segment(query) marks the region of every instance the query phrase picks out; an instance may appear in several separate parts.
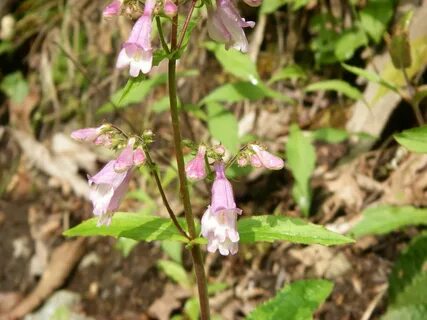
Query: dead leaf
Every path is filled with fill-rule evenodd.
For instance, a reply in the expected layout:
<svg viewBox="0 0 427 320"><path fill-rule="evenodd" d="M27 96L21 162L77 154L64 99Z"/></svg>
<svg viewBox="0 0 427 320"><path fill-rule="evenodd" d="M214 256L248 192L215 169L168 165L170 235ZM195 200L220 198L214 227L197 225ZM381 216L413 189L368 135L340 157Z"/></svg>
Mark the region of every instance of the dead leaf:
<svg viewBox="0 0 427 320"><path fill-rule="evenodd" d="M179 308L182 304L182 300L187 298L191 296L191 292L181 287L167 283L164 289L163 295L159 298L149 307L148 311L149 315L156 318L160 320L169 320L171 315L172 311Z"/></svg>
<svg viewBox="0 0 427 320"><path fill-rule="evenodd" d="M51 293L60 287L83 255L85 250L86 238L79 238L75 240L65 242L55 249L52 254L48 265L43 274L41 279L34 290L8 314L6 315L6 319L16 319L22 317L33 310L41 304L45 299L49 297Z"/></svg>

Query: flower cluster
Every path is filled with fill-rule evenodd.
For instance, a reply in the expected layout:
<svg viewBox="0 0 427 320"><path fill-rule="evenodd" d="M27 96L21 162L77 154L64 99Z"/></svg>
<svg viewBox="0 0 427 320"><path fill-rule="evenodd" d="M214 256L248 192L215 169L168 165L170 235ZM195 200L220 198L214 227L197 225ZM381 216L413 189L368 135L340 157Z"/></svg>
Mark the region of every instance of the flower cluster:
<svg viewBox="0 0 427 320"><path fill-rule="evenodd" d="M219 251L221 255L236 254L238 250L239 235L236 226L237 216L241 214L242 210L237 208L234 197L233 188L225 173L226 166L223 160L223 156L226 150L221 146L217 146L208 149L205 145L200 145L194 158L187 163L186 168L187 177L191 180L202 180L207 176L206 167L210 160L214 161L213 165L215 176L212 188L211 203L206 210L202 218L202 236L208 239L208 244L207 248L209 252ZM269 169L278 170L284 167L284 161L280 158L270 153L257 144L250 144L239 153L237 157L238 164L242 165L242 161L246 161L243 165L251 164L255 168L263 167Z"/></svg>
<svg viewBox="0 0 427 320"><path fill-rule="evenodd" d="M132 174L134 168L145 163L146 157L141 145L137 144L135 138L131 138L126 141L125 147L121 151L116 159L109 161L95 176L88 176L88 180L90 187L90 192L89 197L93 205L93 214L98 217L98 226L104 225L108 226L111 222L112 216L119 207L121 201L127 190ZM114 148L119 148L124 142L122 137L116 133L112 127L108 125L104 125L97 128L86 128L77 130L71 133L71 137L76 140L83 141Z"/></svg>
<svg viewBox="0 0 427 320"><path fill-rule="evenodd" d="M150 72L153 64L153 50L151 41L152 21L154 15L160 11L157 7L157 0L145 0L144 8L142 13L136 21L126 42L123 44L117 59L116 68L120 69L129 68L129 73L131 77L137 77L141 73L146 74ZM248 49L248 43L243 28L254 28L255 22L246 20L242 18L232 0L217 0L215 9L210 3L208 6L208 20L207 24L210 37L217 42L224 43L227 49L231 47L246 53ZM125 5L124 0L114 0L104 8L103 15L106 19L126 13L133 14L140 11ZM173 0L164 0L162 13L166 16L171 18L177 15L178 9ZM250 6L256 6L260 5L262 0L244 0L244 2Z"/></svg>

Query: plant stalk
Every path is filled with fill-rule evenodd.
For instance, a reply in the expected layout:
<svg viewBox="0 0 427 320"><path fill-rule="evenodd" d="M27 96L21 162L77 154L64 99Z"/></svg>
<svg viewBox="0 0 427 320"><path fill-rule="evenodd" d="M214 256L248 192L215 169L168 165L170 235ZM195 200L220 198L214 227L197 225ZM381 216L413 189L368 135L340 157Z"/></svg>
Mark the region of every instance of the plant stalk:
<svg viewBox="0 0 427 320"><path fill-rule="evenodd" d="M172 125L176 159L177 163L180 191L180 196L183 202L184 210L189 232L191 238L194 240L197 236L191 205L185 168L184 159L182 148L182 139L180 127L179 115L177 99L176 62L175 57L171 57L168 66L168 80L170 107ZM195 271L198 290L201 315L201 320L210 320L209 304L207 290L207 284L200 247L198 244L194 244L191 249L191 253ZM178 20L178 15L173 18L172 24L171 41L171 51L176 50L177 46Z"/></svg>

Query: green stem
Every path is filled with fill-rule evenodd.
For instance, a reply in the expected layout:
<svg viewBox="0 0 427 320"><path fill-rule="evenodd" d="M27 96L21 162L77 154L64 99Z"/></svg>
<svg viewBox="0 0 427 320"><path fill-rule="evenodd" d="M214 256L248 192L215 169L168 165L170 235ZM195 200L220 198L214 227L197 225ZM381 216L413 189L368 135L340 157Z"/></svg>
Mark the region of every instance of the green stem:
<svg viewBox="0 0 427 320"><path fill-rule="evenodd" d="M409 96L410 100L409 102L412 108L419 126L423 126L424 124L424 120L419 108L419 103L414 103L414 98L416 93L416 89L412 84L407 73L405 68L402 67L401 69L406 83Z"/></svg>
<svg viewBox="0 0 427 320"><path fill-rule="evenodd" d="M161 22L159 15L155 17L156 21L156 25L158 30L159 36L161 43L162 46L166 53L169 54L170 52L170 51L165 39Z"/></svg>
<svg viewBox="0 0 427 320"><path fill-rule="evenodd" d="M175 150L180 188L180 195L183 203L185 215L191 239L195 239L197 236L191 205L185 168L184 159L182 148L182 139L180 127L177 97L176 70L176 59L172 57L169 61L168 68L168 81L171 119L172 123ZM198 289L201 314L201 320L210 320L209 304L207 290L207 284L200 247L199 245L194 244L191 249L191 253L195 271ZM171 50L174 51L177 47L178 15L173 18L171 37Z"/></svg>
<svg viewBox="0 0 427 320"><path fill-rule="evenodd" d="M181 234L189 240L191 240L190 236L189 236L181 226L168 201L161 183L160 178L155 165L152 159L148 150L148 148L144 147L144 152L146 156L147 162L149 166L157 186L161 196L163 203L167 209L168 213L174 224Z"/></svg>

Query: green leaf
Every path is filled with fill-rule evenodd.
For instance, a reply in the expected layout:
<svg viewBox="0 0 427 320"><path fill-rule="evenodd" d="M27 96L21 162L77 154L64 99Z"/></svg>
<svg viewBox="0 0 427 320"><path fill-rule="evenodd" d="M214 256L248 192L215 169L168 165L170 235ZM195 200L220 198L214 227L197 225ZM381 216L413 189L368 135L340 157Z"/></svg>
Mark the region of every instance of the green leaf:
<svg viewBox="0 0 427 320"><path fill-rule="evenodd" d="M364 29L367 34L373 39L376 44L380 43L382 39L384 33L387 29L387 26L393 16L395 0L370 0L364 8L359 12L360 20L360 27Z"/></svg>
<svg viewBox="0 0 427 320"><path fill-rule="evenodd" d="M184 311L186 315L187 315L189 320L198 320L200 315L199 302L197 298L192 298L187 300L184 306Z"/></svg>
<svg viewBox="0 0 427 320"><path fill-rule="evenodd" d="M269 84L279 81L289 79L297 80L298 79L306 79L307 77L306 73L305 72L299 65L295 64L291 65L289 65L284 68L273 74L272 78L269 80Z"/></svg>
<svg viewBox="0 0 427 320"><path fill-rule="evenodd" d="M15 103L22 103L27 96L29 92L29 90L27 82L20 71L19 71L6 75L0 83L0 89L5 92L6 95Z"/></svg>
<svg viewBox="0 0 427 320"><path fill-rule="evenodd" d="M427 319L427 304L422 304L420 305L412 305L395 309L392 309L388 311L387 312L381 319L382 320L423 320Z"/></svg>
<svg viewBox="0 0 427 320"><path fill-rule="evenodd" d="M292 192L294 200L299 206L304 215L308 216L310 209L311 199L312 195L310 185L310 179L315 167L316 156L314 147L313 147L309 138L304 136L296 124L290 126L290 133L286 149L287 158L289 167L295 180Z"/></svg>
<svg viewBox="0 0 427 320"><path fill-rule="evenodd" d="M212 296L225 290L230 287L229 286L227 283L214 283L208 285L208 295L211 296Z"/></svg>
<svg viewBox="0 0 427 320"><path fill-rule="evenodd" d="M396 300L402 300L398 296L404 292L406 287L411 286L412 283L416 276L423 272L424 267L427 260L427 232L424 233L414 238L408 246L399 257L393 267L389 280L389 300L391 305L395 304Z"/></svg>
<svg viewBox="0 0 427 320"><path fill-rule="evenodd" d="M401 229L407 226L416 225L427 225L427 209L419 209L409 206L396 207L385 205L371 208L369 208L363 211L362 216L363 214L362 220L358 223L350 230L350 234L357 238L367 235L380 235Z"/></svg>
<svg viewBox="0 0 427 320"><path fill-rule="evenodd" d="M358 29L349 29L344 31L339 37L336 41L334 51L335 55L339 61L344 61L352 58L356 50L366 44L368 40L364 32Z"/></svg>
<svg viewBox="0 0 427 320"><path fill-rule="evenodd" d="M73 236L103 236L124 237L140 241L144 240L149 242L155 240L170 240L186 242L188 240L179 233L172 221L168 218L163 218L133 213L118 212L114 214L112 221L110 226L96 226L98 219L94 218L87 220L76 226L64 232L64 236L72 237ZM184 219L180 219L181 226L184 226Z"/></svg>
<svg viewBox="0 0 427 320"><path fill-rule="evenodd" d="M123 87L113 94L110 101L100 107L97 112L98 114L102 114L122 109L132 104L141 103L143 100L153 88L166 83L167 79L167 75L163 73L157 75L152 78L147 78L143 75L136 78L130 78L124 87ZM192 70L188 70L177 75L179 77L189 77L197 75L197 71Z"/></svg>
<svg viewBox="0 0 427 320"><path fill-rule="evenodd" d="M356 88L352 86L348 83L342 80L326 80L315 83L311 84L304 89L308 92L314 91L327 90L335 91L355 100L362 99L363 97L361 92Z"/></svg>
<svg viewBox="0 0 427 320"><path fill-rule="evenodd" d="M322 141L330 143L339 143L344 141L348 139L349 135L346 131L342 129L330 128L321 128L312 132L312 136L311 134L312 139L319 141Z"/></svg>
<svg viewBox="0 0 427 320"><path fill-rule="evenodd" d="M289 0L265 0L267 1L263 1L261 7L261 11L260 9L261 14L268 14L273 13L280 7L285 4L289 2Z"/></svg>
<svg viewBox="0 0 427 320"><path fill-rule="evenodd" d="M167 74L160 74L148 79L143 75L136 78L130 78L127 82L125 86L117 91L111 98L111 102L108 102L99 108L97 112L98 114L102 114L110 112L115 111L115 109L122 109L131 104L141 103L142 101L153 88L161 84L166 83L167 79Z"/></svg>
<svg viewBox="0 0 427 320"><path fill-rule="evenodd" d="M163 250L173 261L177 263L182 264L182 244L178 242L174 241L169 241L165 240L167 241L162 241L161 246Z"/></svg>
<svg viewBox="0 0 427 320"><path fill-rule="evenodd" d="M248 81L255 85L260 82L260 78L257 71L256 66L250 59L248 55L240 52L236 50L226 50L224 45L211 42L205 44L206 48L214 53L217 59L225 70L226 71L243 80Z"/></svg>
<svg viewBox="0 0 427 320"><path fill-rule="evenodd" d="M323 226L313 224L301 219L281 216L265 215L243 218L238 221L238 229L240 236L240 241L243 243L266 242L283 241L288 241L293 243L330 245L339 245L353 242L352 239L340 234L327 230Z"/></svg>
<svg viewBox="0 0 427 320"><path fill-rule="evenodd" d="M413 278L411 283L407 286L396 296L396 299L390 307L391 308L396 308L427 303L427 270L424 270L418 274Z"/></svg>
<svg viewBox="0 0 427 320"><path fill-rule="evenodd" d="M184 287L190 287L191 285L191 281L187 273L180 263L179 264L173 261L165 260L162 259L157 262L157 266L171 279L175 282L179 284Z"/></svg>
<svg viewBox="0 0 427 320"><path fill-rule="evenodd" d="M237 120L233 113L225 109L219 104L215 102L207 103L208 115L208 124L209 130L212 136L219 141L232 153L237 153L239 145L238 132L238 125Z"/></svg>
<svg viewBox="0 0 427 320"><path fill-rule="evenodd" d="M313 314L316 310L326 299L331 293L333 286L332 282L325 280L316 280L303 280L294 282L286 286L273 298L255 309L247 318L247 320L313 320Z"/></svg>
<svg viewBox="0 0 427 320"><path fill-rule="evenodd" d="M246 100L254 101L262 99L266 97L266 93L262 89L255 85L249 82L238 82L234 83L226 84L222 86L217 88L213 91L201 101L201 103L218 102L227 102L232 103L241 101Z"/></svg>
<svg viewBox="0 0 427 320"><path fill-rule="evenodd" d="M406 148L410 151L420 153L427 153L427 126L420 127L409 129L402 132L394 135L394 137L397 141L400 144Z"/></svg>
<svg viewBox="0 0 427 320"><path fill-rule="evenodd" d="M136 240L120 237L119 237L116 242L115 247L117 250L121 252L124 257L128 257L128 256L132 250L138 243Z"/></svg>
<svg viewBox="0 0 427 320"><path fill-rule="evenodd" d="M372 82L380 84L385 87L395 92L399 91L397 89L394 85L389 82L382 79L379 75L374 72L360 68L353 66L348 65L344 63L340 64L348 71L359 76L363 77Z"/></svg>

